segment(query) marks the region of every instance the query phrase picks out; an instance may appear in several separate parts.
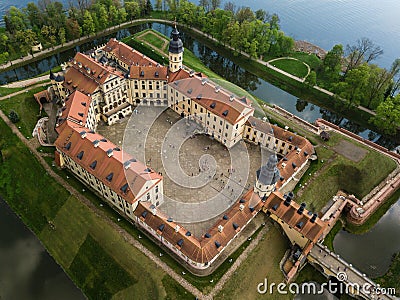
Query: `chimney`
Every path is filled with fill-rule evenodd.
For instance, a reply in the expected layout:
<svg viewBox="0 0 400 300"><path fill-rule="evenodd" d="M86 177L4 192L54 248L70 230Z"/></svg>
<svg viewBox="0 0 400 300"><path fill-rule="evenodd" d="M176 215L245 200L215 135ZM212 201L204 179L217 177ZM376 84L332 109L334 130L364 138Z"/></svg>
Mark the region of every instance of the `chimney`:
<svg viewBox="0 0 400 300"><path fill-rule="evenodd" d="M311 223L315 223L315 222L317 218L317 214L314 213L312 216L311 220L310 221Z"/></svg>
<svg viewBox="0 0 400 300"><path fill-rule="evenodd" d="M97 140L93 141L93 144L96 149L99 145L100 141L96 139Z"/></svg>
<svg viewBox="0 0 400 300"><path fill-rule="evenodd" d="M233 94L229 96L231 97L228 99L232 102L234 100L235 96Z"/></svg>
<svg viewBox="0 0 400 300"><path fill-rule="evenodd" d="M241 211L243 211L244 207L244 205L242 204L240 204L239 209Z"/></svg>
<svg viewBox="0 0 400 300"><path fill-rule="evenodd" d="M81 133L80 131L80 135L82 139L86 137L87 134L86 131L82 131Z"/></svg>
<svg viewBox="0 0 400 300"><path fill-rule="evenodd" d="M178 226L177 224L175 227L175 232L178 232L180 228L179 224Z"/></svg>
<svg viewBox="0 0 400 300"><path fill-rule="evenodd" d="M292 198L290 195L290 193L286 198L284 202L284 205L287 207L289 207L291 202Z"/></svg>
<svg viewBox="0 0 400 300"><path fill-rule="evenodd" d="M218 231L221 232L222 232L224 227L221 225L218 226Z"/></svg>
<svg viewBox="0 0 400 300"><path fill-rule="evenodd" d="M306 204L305 203L301 203L301 204L298 210L297 209L297 213L301 215L303 213L306 206Z"/></svg>
<svg viewBox="0 0 400 300"><path fill-rule="evenodd" d="M108 149L106 152L108 157L114 156L113 155L113 149Z"/></svg>

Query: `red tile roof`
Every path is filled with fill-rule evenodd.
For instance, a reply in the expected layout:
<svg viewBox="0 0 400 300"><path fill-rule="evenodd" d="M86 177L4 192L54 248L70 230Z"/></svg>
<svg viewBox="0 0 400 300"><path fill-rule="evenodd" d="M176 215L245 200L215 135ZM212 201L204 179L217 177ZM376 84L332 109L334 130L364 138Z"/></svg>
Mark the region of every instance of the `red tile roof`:
<svg viewBox="0 0 400 300"><path fill-rule="evenodd" d="M81 53L77 53L74 58L70 64L70 68L66 71L64 84L70 91L74 91L76 89L86 94L92 94L98 87L101 84L108 80L110 75L114 75L123 78L124 74L120 71L115 68L101 64L90 57L86 55Z"/></svg>
<svg viewBox="0 0 400 300"><path fill-rule="evenodd" d="M292 176L310 157L315 151L313 146L307 139L275 125L270 124L252 116L248 118L247 125L251 126L256 130L263 132L287 143L293 146L293 149L282 159L278 162L277 166L280 172L281 177L283 177L285 181ZM278 188L284 184L284 181L278 181L276 187ZM285 167L282 167L284 163Z"/></svg>
<svg viewBox="0 0 400 300"><path fill-rule="evenodd" d="M136 65L141 65L139 66L148 65L152 65L157 66L158 64L157 62L148 57L127 45L119 41L112 37L102 50L110 53L129 66Z"/></svg>
<svg viewBox="0 0 400 300"><path fill-rule="evenodd" d="M86 120L88 115L89 108L91 101L90 97L78 91L74 91L65 101L65 105L62 109L62 117L61 115L62 120L68 120L82 126L85 125Z"/></svg>
<svg viewBox="0 0 400 300"><path fill-rule="evenodd" d="M285 200L280 192L273 192L267 199L264 205L264 209L275 215L297 231L305 237L314 243L316 243L321 237L328 223L323 222L320 218L316 218L314 223L311 222L312 215L309 211L305 209L301 214L297 212L300 206L299 204L292 200L288 207L284 203ZM301 225L299 229L300 222L302 222ZM276 209L275 211L274 206Z"/></svg>
<svg viewBox="0 0 400 300"><path fill-rule="evenodd" d="M129 167L125 168L124 164L133 157L121 150L114 144L107 140L99 134L90 131L86 128L82 127L73 128L71 122L67 121L61 126L59 136L55 143L57 149L65 153L74 161L102 182L127 201L131 203L135 202L140 196L139 192L149 180L156 180L157 183L162 180L162 176L138 161L134 161L130 162ZM121 189L128 182L129 188L125 194ZM112 150L113 155L110 158L106 152ZM112 173L113 174L112 181L106 178ZM95 161L97 162L95 168L90 167ZM81 158L79 154L83 154ZM84 133L84 138L81 137ZM98 143L97 147L94 146Z"/></svg>
<svg viewBox="0 0 400 300"><path fill-rule="evenodd" d="M153 215L150 203L144 202L140 202L134 214L170 243L176 247L191 260L200 263L210 262L233 238L261 209L263 204L258 196L251 190L243 196L244 203L239 201L228 210L225 214L228 218L225 220L223 217L208 230L209 238L204 235L198 239L192 235L188 236L185 228L173 221L168 221L169 217L159 210ZM224 227L220 233L219 229L220 225ZM239 209L243 205L243 210Z"/></svg>
<svg viewBox="0 0 400 300"><path fill-rule="evenodd" d="M246 116L248 116L255 110L251 106L251 101L245 97L239 98L208 79L199 77L194 74L192 76L185 70L181 69L176 74L172 74L169 80L171 86L193 100L213 113L225 119L232 124L236 123Z"/></svg>
<svg viewBox="0 0 400 300"><path fill-rule="evenodd" d="M153 80L167 80L168 76L167 77L168 71L167 67L161 66L131 66L130 68L130 72L129 74L131 79L135 79L142 80L140 79Z"/></svg>

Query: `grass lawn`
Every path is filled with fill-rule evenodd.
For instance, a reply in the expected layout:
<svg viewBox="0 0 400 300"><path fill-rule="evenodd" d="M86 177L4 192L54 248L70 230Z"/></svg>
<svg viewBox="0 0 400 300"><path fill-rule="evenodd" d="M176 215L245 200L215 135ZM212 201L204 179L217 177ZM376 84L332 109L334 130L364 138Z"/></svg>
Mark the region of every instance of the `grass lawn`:
<svg viewBox="0 0 400 300"><path fill-rule="evenodd" d="M143 35L142 34L141 39L153 45L159 49L163 49L164 43L169 41L161 38L157 35L152 32L154 31L148 31Z"/></svg>
<svg viewBox="0 0 400 300"><path fill-rule="evenodd" d="M257 291L257 285L261 282L263 282L266 277L270 283L273 282L277 283L284 282L284 277L279 268L279 263L289 245L287 238L282 235L280 229L279 230L271 223L267 223L270 228L263 238L237 270L233 276L229 279L220 293L216 295L216 299L289 299L293 298L289 295L280 295L276 294L272 295L260 295Z"/></svg>
<svg viewBox="0 0 400 300"><path fill-rule="evenodd" d="M23 87L15 88L1 87L0 85L0 97L8 95L24 89Z"/></svg>
<svg viewBox="0 0 400 300"><path fill-rule="evenodd" d="M193 297L176 283L143 254L123 239L120 234L104 221L102 217L95 214L50 177L29 151L10 130L4 122L0 119L0 144L4 160L0 164L0 194L29 227L35 232L50 253L66 272L90 299L108 299L114 295L123 299L133 299L140 295L145 299L175 299L183 297Z"/></svg>
<svg viewBox="0 0 400 300"><path fill-rule="evenodd" d="M316 148L317 155L319 155L317 168L312 170L311 176L308 175L309 171L306 172L305 179L308 185L300 197L296 198L296 202L305 202L311 210L318 211L341 189L350 194L353 194L360 199L366 195L388 175L396 166L393 160L369 148L349 139L343 137L336 133L332 133L330 141L324 144L325 148L320 146ZM357 147L361 148L366 150L366 155L361 161L356 162L346 158L333 150L338 143L344 140L348 141Z"/></svg>
<svg viewBox="0 0 400 300"><path fill-rule="evenodd" d="M304 64L303 62L291 59L287 59L283 58L282 59L276 60L270 63L274 66L284 71L300 78L304 78L308 73L308 69Z"/></svg>
<svg viewBox="0 0 400 300"><path fill-rule="evenodd" d="M290 53L290 57L296 58L301 61L309 65L311 69L315 70L316 69L322 64L322 60L320 59L315 55L302 52L295 52L291 54Z"/></svg>
<svg viewBox="0 0 400 300"><path fill-rule="evenodd" d="M15 110L19 116L20 120L15 124L20 130L23 135L27 137L32 137L32 132L39 118L46 116L46 114L43 110L41 117L39 114L39 106L33 96L36 93L45 89L44 87L38 87L24 93L14 96L9 99L1 100L0 103L0 107L7 116L11 110Z"/></svg>
<svg viewBox="0 0 400 300"><path fill-rule="evenodd" d="M90 235L88 235L75 257L69 269L71 273L75 276L74 281L82 283L82 289L86 291L87 298L96 299L110 299L112 295L138 282L138 280L133 277L115 262L115 260L110 257L96 240Z"/></svg>
<svg viewBox="0 0 400 300"><path fill-rule="evenodd" d="M48 220L52 220L63 205L68 197L69 193L52 179L24 145L18 139L11 131L7 125L1 120L0 123L0 148L2 151L4 162L0 162L0 193L18 215L20 215L25 224L29 226L35 233L39 233L47 224Z"/></svg>

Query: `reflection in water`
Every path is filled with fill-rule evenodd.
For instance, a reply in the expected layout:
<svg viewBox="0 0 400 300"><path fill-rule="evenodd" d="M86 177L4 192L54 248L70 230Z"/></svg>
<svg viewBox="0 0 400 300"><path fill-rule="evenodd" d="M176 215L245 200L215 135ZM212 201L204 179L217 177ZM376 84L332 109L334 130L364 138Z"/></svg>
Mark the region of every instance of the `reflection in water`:
<svg viewBox="0 0 400 300"><path fill-rule="evenodd" d="M360 235L349 233L343 230L338 233L334 240L334 246L335 252L341 255L344 259L349 261L363 272L373 277L381 276L386 273L391 263L392 255L400 251L400 241L398 238L400 235L400 198L386 213L371 230L364 234Z"/></svg>
<svg viewBox="0 0 400 300"><path fill-rule="evenodd" d="M80 290L74 286L72 282L50 256L45 250L37 238L30 232L16 215L11 210L5 202L0 197L0 218L1 222L0 231L0 299L83 299L84 297Z"/></svg>
<svg viewBox="0 0 400 300"><path fill-rule="evenodd" d="M307 101L301 99L297 99L296 104L296 110L299 112L305 111L303 110L307 107L308 103Z"/></svg>

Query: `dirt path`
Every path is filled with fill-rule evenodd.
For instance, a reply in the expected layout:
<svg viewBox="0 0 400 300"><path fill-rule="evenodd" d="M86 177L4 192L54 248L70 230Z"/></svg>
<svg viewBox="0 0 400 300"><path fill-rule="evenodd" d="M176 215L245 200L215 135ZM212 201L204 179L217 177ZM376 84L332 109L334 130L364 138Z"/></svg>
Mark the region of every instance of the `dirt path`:
<svg viewBox="0 0 400 300"><path fill-rule="evenodd" d="M48 83L50 82L45 82L47 83L40 83L32 85L24 89L25 90L18 91L14 93L4 96L0 97L0 101L3 100L8 99L14 96L25 93L28 91L33 89L37 87L44 87L50 84Z"/></svg>

